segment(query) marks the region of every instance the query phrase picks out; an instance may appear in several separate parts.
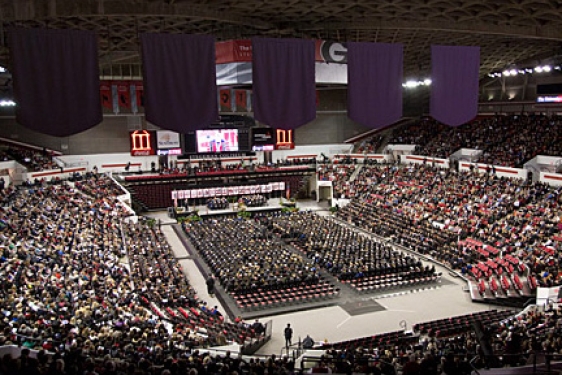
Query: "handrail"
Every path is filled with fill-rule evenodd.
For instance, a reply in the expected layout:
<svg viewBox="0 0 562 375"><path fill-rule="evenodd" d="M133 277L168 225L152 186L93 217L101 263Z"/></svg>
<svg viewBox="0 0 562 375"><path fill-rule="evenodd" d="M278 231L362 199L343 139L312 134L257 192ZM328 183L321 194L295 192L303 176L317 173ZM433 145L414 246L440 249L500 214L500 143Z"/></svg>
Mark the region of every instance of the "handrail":
<svg viewBox="0 0 562 375"><path fill-rule="evenodd" d="M479 355L475 355L469 362L469 363L472 369L471 374L473 370L477 375L481 375L480 374L478 370L474 365L474 362L479 359L480 359L480 357Z"/></svg>

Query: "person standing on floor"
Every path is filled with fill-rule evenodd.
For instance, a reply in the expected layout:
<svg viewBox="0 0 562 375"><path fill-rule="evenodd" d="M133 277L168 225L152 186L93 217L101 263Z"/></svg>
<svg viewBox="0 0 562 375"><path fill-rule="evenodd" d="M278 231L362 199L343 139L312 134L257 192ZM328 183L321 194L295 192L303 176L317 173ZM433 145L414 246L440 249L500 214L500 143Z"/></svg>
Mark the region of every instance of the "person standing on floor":
<svg viewBox="0 0 562 375"><path fill-rule="evenodd" d="M284 330L285 343L286 347L289 347L292 343L292 339L293 331L289 323Z"/></svg>
<svg viewBox="0 0 562 375"><path fill-rule="evenodd" d="M206 281L207 289L209 295L214 295L214 289L215 281L213 276L211 274Z"/></svg>

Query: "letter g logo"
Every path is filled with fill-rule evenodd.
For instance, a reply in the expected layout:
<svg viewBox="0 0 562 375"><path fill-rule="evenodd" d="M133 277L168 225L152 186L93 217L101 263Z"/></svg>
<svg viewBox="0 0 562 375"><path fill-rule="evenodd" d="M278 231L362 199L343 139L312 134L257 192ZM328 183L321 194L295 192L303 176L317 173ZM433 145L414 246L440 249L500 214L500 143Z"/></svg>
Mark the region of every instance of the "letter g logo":
<svg viewBox="0 0 562 375"><path fill-rule="evenodd" d="M328 63L336 63L343 64L347 63L347 49L345 43L334 42L328 41L323 41L320 48L321 55L324 60Z"/></svg>

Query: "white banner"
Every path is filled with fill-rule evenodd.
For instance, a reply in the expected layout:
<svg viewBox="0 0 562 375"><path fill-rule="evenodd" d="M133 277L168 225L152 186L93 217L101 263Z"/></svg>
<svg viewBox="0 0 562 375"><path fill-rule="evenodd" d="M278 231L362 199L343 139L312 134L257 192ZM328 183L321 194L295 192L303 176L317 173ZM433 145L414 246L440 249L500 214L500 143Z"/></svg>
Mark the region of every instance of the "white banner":
<svg viewBox="0 0 562 375"><path fill-rule="evenodd" d="M180 137L179 133L174 132L170 131L157 131L157 149L164 149L177 148L181 147L180 141Z"/></svg>
<svg viewBox="0 0 562 375"><path fill-rule="evenodd" d="M235 186L212 188L185 190L175 190L171 192L172 199L206 198L210 197L243 195L265 193L269 193L273 191L284 191L285 187L285 182L274 182L266 185L253 185Z"/></svg>

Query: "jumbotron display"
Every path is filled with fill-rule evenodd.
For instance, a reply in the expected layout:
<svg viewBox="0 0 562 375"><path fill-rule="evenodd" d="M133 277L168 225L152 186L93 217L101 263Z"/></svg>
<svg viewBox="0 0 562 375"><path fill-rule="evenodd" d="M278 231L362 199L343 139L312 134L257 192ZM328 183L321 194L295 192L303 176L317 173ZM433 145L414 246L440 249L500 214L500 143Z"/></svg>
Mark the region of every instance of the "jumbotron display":
<svg viewBox="0 0 562 375"><path fill-rule="evenodd" d="M211 129L209 130L197 130L196 134L197 142L197 152L199 153L228 152L239 151L238 136L238 129Z"/></svg>

